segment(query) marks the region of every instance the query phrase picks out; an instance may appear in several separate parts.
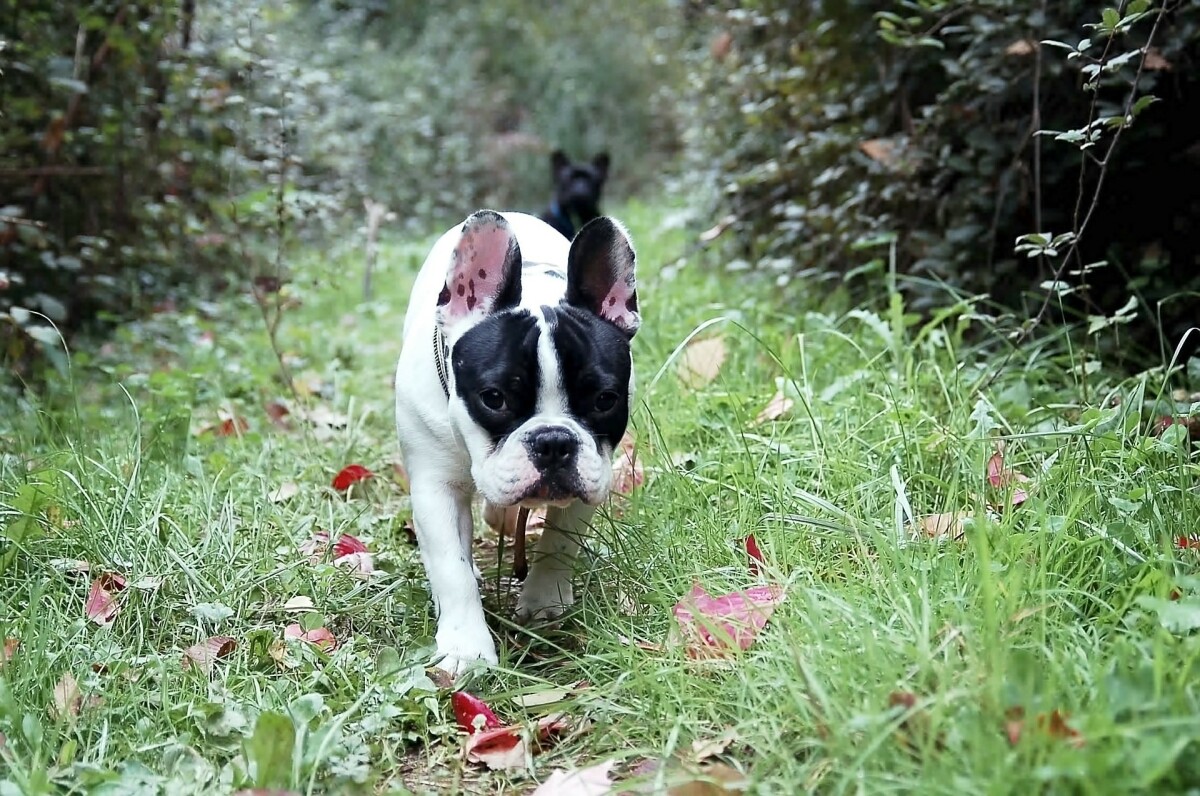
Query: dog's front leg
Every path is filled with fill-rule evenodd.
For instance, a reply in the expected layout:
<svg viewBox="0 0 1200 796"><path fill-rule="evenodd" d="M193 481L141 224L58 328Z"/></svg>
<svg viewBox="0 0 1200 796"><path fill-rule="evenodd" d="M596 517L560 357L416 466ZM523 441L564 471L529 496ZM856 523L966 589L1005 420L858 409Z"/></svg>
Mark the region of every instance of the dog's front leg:
<svg viewBox="0 0 1200 796"><path fill-rule="evenodd" d="M518 602L516 616L520 621L557 619L574 602L572 579L574 572L574 563L582 537L588 530L595 508L577 501L566 508L549 507L543 532L531 556L530 570Z"/></svg>
<svg viewBox="0 0 1200 796"><path fill-rule="evenodd" d="M495 644L486 625L470 546L472 523L470 493L438 481L419 483L414 480L412 486L414 528L428 579L437 616L436 647L442 658L438 666L452 674L457 674L479 658L493 665L498 661Z"/></svg>

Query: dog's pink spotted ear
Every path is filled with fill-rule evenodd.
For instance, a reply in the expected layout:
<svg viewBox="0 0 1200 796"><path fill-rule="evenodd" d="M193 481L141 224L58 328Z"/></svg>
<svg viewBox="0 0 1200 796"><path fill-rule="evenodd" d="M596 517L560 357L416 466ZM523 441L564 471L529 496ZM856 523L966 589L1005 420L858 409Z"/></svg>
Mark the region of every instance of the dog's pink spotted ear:
<svg viewBox="0 0 1200 796"><path fill-rule="evenodd" d="M602 216L587 223L575 237L569 250L567 287L565 297L567 303L584 308L615 325L630 338L635 334L640 324L635 272L636 257L630 238L618 221Z"/></svg>
<svg viewBox="0 0 1200 796"><path fill-rule="evenodd" d="M515 235L507 222L500 214L490 210L480 210L469 216L463 224L461 238L453 252L445 284L438 298L438 320L447 335L456 326L465 321L477 322L490 314L519 304L521 292L520 274L522 257Z"/></svg>

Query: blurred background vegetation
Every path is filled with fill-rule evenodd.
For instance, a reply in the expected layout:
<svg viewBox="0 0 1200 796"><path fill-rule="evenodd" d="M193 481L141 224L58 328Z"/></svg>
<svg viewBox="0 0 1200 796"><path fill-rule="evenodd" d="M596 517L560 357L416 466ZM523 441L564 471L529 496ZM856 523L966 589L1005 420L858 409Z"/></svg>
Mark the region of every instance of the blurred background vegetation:
<svg viewBox="0 0 1200 796"><path fill-rule="evenodd" d="M1128 25L1116 32L1099 28L1102 6L1081 0L753 0L741 4L698 0L564 0L556 3L387 0L90 0L0 0L0 354L27 372L58 345L43 316L68 332L100 330L125 318L241 284L277 268L279 253L294 240L358 236L367 199L389 208L388 228L427 235L481 205L538 212L550 198L549 152L559 146L580 160L604 149L614 157L606 205L629 196L686 198L695 232L710 240L708 266L749 268L781 281L822 281L865 304L882 300L885 271L894 264L912 309L925 313L960 296L988 295L987 309L1019 328L1055 290L1054 319L1119 318L1123 323L1091 326L1111 357L1161 362L1200 312L1200 133L1192 111L1200 98L1200 3L1168 1L1165 14L1136 17L1138 0L1113 6ZM1139 94L1153 94L1108 161L1093 220L1062 283L1048 286L1056 261L1013 252L1019 235L1071 231L1078 197L1092 198L1111 124L1092 150L1035 130L1076 131L1098 117L1119 118L1135 74ZM1042 39L1077 45L1090 36L1099 44L1074 57ZM1141 301L1135 319L1115 315L1134 295Z"/></svg>

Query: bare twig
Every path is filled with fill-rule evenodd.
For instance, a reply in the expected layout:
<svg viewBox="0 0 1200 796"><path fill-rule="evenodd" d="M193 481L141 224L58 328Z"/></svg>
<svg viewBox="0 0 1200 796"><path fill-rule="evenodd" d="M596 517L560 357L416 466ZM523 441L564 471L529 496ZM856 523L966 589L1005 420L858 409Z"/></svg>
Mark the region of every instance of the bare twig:
<svg viewBox="0 0 1200 796"><path fill-rule="evenodd" d="M381 225L388 212L386 206L369 198L365 198L363 203L367 214L367 226L366 259L363 283L363 301L370 301L372 297L372 277L377 257L378 247L378 238Z"/></svg>
<svg viewBox="0 0 1200 796"><path fill-rule="evenodd" d="M1085 233L1098 207L1109 165L1116 148L1128 124L1122 124L1117 128L1102 158L1097 162L1100 168L1087 210L1083 212L1086 190L1086 171L1088 159L1086 151L1081 161L1078 192L1073 219L1073 239L1052 276L1053 281L1058 282L1073 259L1082 267L1080 248ZM1021 330L1004 358L980 389L988 389L1004 371L1015 355L1018 348L1044 319L1057 292L1048 290L1038 312ZM1145 68L1147 55L1163 18L1169 9L1165 4L1155 16L1155 20L1142 50L1142 55L1123 108L1123 118L1128 120L1138 92L1138 85ZM1089 125L1094 121L1098 99L1098 89L1093 95L1088 118ZM1116 37L1115 33L1108 38L1100 62L1104 63Z"/></svg>

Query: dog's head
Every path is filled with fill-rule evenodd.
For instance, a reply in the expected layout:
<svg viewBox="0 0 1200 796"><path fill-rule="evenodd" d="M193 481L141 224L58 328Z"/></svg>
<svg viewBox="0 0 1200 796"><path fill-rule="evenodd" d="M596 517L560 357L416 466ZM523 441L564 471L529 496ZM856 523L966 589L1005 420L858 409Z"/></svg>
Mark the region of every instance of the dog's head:
<svg viewBox="0 0 1200 796"><path fill-rule="evenodd" d="M573 225L583 225L600 215L600 202L602 189L607 177L610 159L606 152L598 153L591 162L571 162L564 152L556 149L551 156L551 169L556 201L559 209Z"/></svg>
<svg viewBox="0 0 1200 796"><path fill-rule="evenodd" d="M503 217L491 211L479 211L465 221L439 300L437 320L449 345L450 411L452 425L471 458L472 477L483 496L495 506L551 504L565 505L577 499L594 506L605 500L611 483L611 456L625 430L631 406L632 368L629 344L640 323L635 280L635 254L628 235L617 221L600 216L582 228L570 246L564 297L557 305L522 308L522 256L515 235Z"/></svg>

